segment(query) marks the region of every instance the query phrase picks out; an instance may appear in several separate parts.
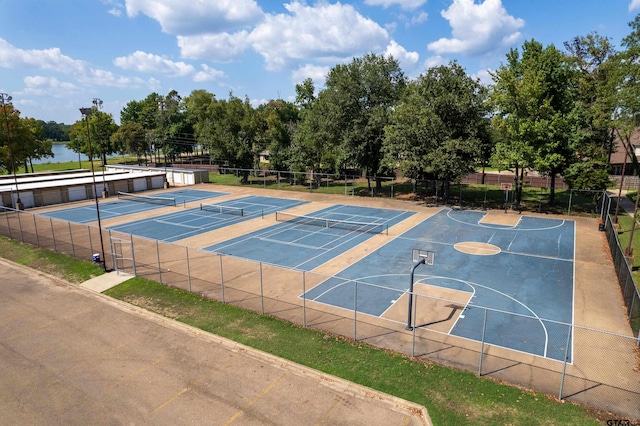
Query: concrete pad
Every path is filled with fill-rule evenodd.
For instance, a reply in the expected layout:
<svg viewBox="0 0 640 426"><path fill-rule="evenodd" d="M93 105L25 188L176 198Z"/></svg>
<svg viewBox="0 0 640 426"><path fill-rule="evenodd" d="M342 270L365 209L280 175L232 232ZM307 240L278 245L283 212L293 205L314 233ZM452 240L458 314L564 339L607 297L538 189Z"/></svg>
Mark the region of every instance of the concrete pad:
<svg viewBox="0 0 640 426"><path fill-rule="evenodd" d="M133 275L125 274L115 271L113 271L93 278L80 284L81 287L101 293L133 277Z"/></svg>

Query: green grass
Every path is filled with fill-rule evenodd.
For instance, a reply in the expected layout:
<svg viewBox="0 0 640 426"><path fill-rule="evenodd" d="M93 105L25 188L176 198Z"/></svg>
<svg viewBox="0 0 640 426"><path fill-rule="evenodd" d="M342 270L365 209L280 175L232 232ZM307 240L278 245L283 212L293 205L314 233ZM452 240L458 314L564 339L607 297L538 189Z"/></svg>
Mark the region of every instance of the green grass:
<svg viewBox="0 0 640 426"><path fill-rule="evenodd" d="M213 333L261 350L425 406L435 424L469 424L473 425L500 424L534 425L553 424L589 425L598 423L586 408L575 405L558 402L542 394L521 389L478 377L474 374L415 359L340 337L305 328L268 316L258 314L139 278L134 278L106 292L111 297L140 304L145 308Z"/></svg>
<svg viewBox="0 0 640 426"><path fill-rule="evenodd" d="M72 161L68 162L48 162L40 164L33 164L33 172L63 171L68 170L75 170L79 168L79 164L78 161ZM122 163L123 159L122 155L114 158L107 158L107 164L115 164ZM101 160L97 159L94 162L94 168L96 172L102 170L102 165ZM91 169L91 163L87 160L81 160L82 169ZM136 161L136 158L127 156L123 158L126 161ZM18 174L25 172L23 167L18 170ZM29 168L29 172L31 172L31 168ZM2 173L6 175L6 171Z"/></svg>
<svg viewBox="0 0 640 426"><path fill-rule="evenodd" d="M325 179L318 185L310 187L308 181L301 183L283 179L278 183L276 175L264 177L250 175L247 183L241 183L241 177L234 174L221 174L214 172L209 172L210 183L234 186L249 186L256 188L276 189L288 191L310 192L339 195L350 195L371 197L372 193L366 179L347 180L346 185L344 180L336 179ZM569 206L571 200L571 214L576 215L597 216L597 201L593 199L593 194L566 190L556 190L556 201L552 206L549 202L549 191L544 188L524 187L521 205L523 211L557 214L567 214ZM498 185L466 184L452 184L450 188L449 204L475 209L504 209L506 193ZM427 186L423 183L416 185L410 179L383 180L382 190L374 193L376 197L391 197L428 204L442 203L442 191L439 186L436 201L436 188L432 185ZM509 205L511 205L513 193L509 193Z"/></svg>
<svg viewBox="0 0 640 426"><path fill-rule="evenodd" d="M66 255L48 250L34 247L5 237L0 237L0 256L14 262L52 275L72 283L81 283L93 277L98 276L104 273L102 268L90 262L84 262L76 260Z"/></svg>

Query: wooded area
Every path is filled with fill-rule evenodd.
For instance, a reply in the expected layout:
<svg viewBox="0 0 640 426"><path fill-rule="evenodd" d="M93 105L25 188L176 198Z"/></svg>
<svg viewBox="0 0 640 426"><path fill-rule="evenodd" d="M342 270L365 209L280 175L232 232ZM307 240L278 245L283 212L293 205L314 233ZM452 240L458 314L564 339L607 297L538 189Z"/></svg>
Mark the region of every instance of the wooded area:
<svg viewBox="0 0 640 426"><path fill-rule="evenodd" d="M630 25L630 34L621 41L622 50L617 50L609 38L593 33L564 42L564 49L530 40L511 50L500 67L491 74L493 83L485 87L455 62L429 69L414 80L407 78L394 57L368 54L330 69L324 87L319 90L309 78L296 86L296 99L291 102L279 99L254 107L246 96L243 100L230 93L226 100L200 88L183 97L175 90L163 95L152 93L142 100L131 100L120 112L120 124L96 107L88 117L68 126L22 118L10 103L4 103L5 132L0 132L0 167L10 173L31 159L49 156L52 140L65 140L67 132L72 150L89 155L89 138L94 158L103 158L114 153L135 155L140 161L165 162L189 155L205 155L221 165L242 169L265 168L295 172L336 173L357 169L371 179L369 186L381 187L380 177L398 172L409 179L439 181L446 201L450 185L474 170L490 167L513 171L522 183L525 170L534 170L548 177L562 176L572 189L604 189L609 183L609 159L617 139L623 142L632 166L638 168L630 137L637 128L640 109L640 15ZM522 185L516 182L516 204L521 197ZM554 203L554 187L551 183L550 204ZM268 164L260 164L260 157L268 157ZM8 147L13 146L13 163Z"/></svg>

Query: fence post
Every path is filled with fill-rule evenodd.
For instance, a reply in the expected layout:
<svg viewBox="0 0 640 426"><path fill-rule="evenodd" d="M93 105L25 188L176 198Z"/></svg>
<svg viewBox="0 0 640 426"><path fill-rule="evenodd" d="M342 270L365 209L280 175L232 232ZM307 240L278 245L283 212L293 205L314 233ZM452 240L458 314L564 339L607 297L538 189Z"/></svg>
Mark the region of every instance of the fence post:
<svg viewBox="0 0 640 426"><path fill-rule="evenodd" d="M54 250L54 251L58 252L57 251L55 236L54 229L52 221L52 219L50 216L50 226L52 234L52 238Z"/></svg>
<svg viewBox="0 0 640 426"><path fill-rule="evenodd" d="M132 261L133 275L136 276L137 276L137 269L135 259L134 239L132 234L130 234L130 245L131 249Z"/></svg>
<svg viewBox="0 0 640 426"><path fill-rule="evenodd" d="M355 281L354 298L354 341L357 341L357 297L358 291L357 293L358 287L358 283L359 282Z"/></svg>
<svg viewBox="0 0 640 426"><path fill-rule="evenodd" d="M32 216L34 223L34 229L36 237L36 242L38 247L40 247L39 238L39 236L37 228L37 223L35 215L32 215Z"/></svg>
<svg viewBox="0 0 640 426"><path fill-rule="evenodd" d="M260 283L260 287L261 307L261 312L264 316L264 303L263 284L263 266L261 261L259 264Z"/></svg>
<svg viewBox="0 0 640 426"><path fill-rule="evenodd" d="M9 210L5 208L3 211L5 212L5 217L7 221L7 227L10 239L13 239L11 232L11 227L9 219Z"/></svg>
<svg viewBox="0 0 640 426"><path fill-rule="evenodd" d="M91 233L91 229L90 225L87 225L88 236L89 238L90 252L91 256L94 252L93 251L92 240Z"/></svg>
<svg viewBox="0 0 640 426"><path fill-rule="evenodd" d="M222 254L219 254L220 266L220 272L221 292L221 298L223 303L225 303L224 285L223 272L223 267Z"/></svg>
<svg viewBox="0 0 640 426"><path fill-rule="evenodd" d="M307 325L306 318L306 273L303 269L302 274L302 280L303 292L302 290L303 298L303 325L306 329Z"/></svg>
<svg viewBox="0 0 640 426"><path fill-rule="evenodd" d="M563 389L566 371L567 362L569 357L569 351L571 336L571 325L569 325L569 330L567 338L567 341L565 349L565 357L561 379L561 380L558 399L562 400Z"/></svg>
<svg viewBox="0 0 640 426"><path fill-rule="evenodd" d="M191 283L190 270L189 253L188 246L185 246L186 256L187 271L188 283L188 290L191 294Z"/></svg>
<svg viewBox="0 0 640 426"><path fill-rule="evenodd" d="M72 255L75 259L76 257L75 252L75 248L74 246L72 233L71 226L71 222L67 222L69 231L71 245L72 251Z"/></svg>
<svg viewBox="0 0 640 426"><path fill-rule="evenodd" d="M162 276L161 265L159 249L159 242L160 241L156 240L156 248L158 263L159 280L162 285L163 283Z"/></svg>
<svg viewBox="0 0 640 426"><path fill-rule="evenodd" d="M413 322L411 325L412 333L412 341L411 356L414 357L415 355L415 342L416 326L417 306L419 297L417 297L417 295L413 293L409 296L416 300L413 304L413 310L412 314Z"/></svg>
<svg viewBox="0 0 640 426"><path fill-rule="evenodd" d="M20 216L21 214L20 210L16 210L20 232L21 240L24 244L24 241L25 243L23 230L21 224L21 220Z"/></svg>
<svg viewBox="0 0 640 426"><path fill-rule="evenodd" d="M483 326L482 335L481 346L479 364L478 372L478 376L482 377L483 354L484 356L485 335L486 331L487 315L487 308L484 308L484 313Z"/></svg>

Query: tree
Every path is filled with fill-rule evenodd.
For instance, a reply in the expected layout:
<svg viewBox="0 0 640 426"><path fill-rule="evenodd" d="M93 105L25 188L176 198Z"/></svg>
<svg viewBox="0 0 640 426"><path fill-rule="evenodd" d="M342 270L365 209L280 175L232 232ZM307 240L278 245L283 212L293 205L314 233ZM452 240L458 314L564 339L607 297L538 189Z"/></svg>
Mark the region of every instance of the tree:
<svg viewBox="0 0 640 426"><path fill-rule="evenodd" d="M2 124L0 134L0 167L10 173L17 172L20 164L23 164L26 172L30 160L53 156L50 141L44 141L42 138L44 134L43 127L34 118L20 118L20 111L14 108L13 104L9 103L5 103L2 107L2 112L0 116Z"/></svg>
<svg viewBox="0 0 640 426"><path fill-rule="evenodd" d="M262 124L262 131L259 137L260 142L258 143L259 149L269 151L269 163L271 168L277 170L282 170L288 168L287 161L291 152L292 135L298 121L299 112L294 104L279 99L277 100L272 100L258 107L256 111Z"/></svg>
<svg viewBox="0 0 640 426"><path fill-rule="evenodd" d="M70 135L70 140L68 147L77 153L82 153L93 160L98 158L102 159L103 165L106 165L106 157L119 151L111 142L111 135L117 131L118 127L113 120L111 114L104 113L94 108L91 115L76 122L71 126ZM87 137L87 124L84 120L88 121L89 130L90 146Z"/></svg>
<svg viewBox="0 0 640 426"><path fill-rule="evenodd" d="M158 104L157 127L160 138L160 143L164 152L165 157L175 161L177 155L184 153L192 153L195 145L195 140L193 137L193 127L186 114L185 105L177 91L171 90L166 96L159 99Z"/></svg>
<svg viewBox="0 0 640 426"><path fill-rule="evenodd" d="M336 172L338 167L337 153L336 153L339 142L340 129L337 121L331 120L331 113L332 101L330 92L322 91L316 98L314 85L311 79L307 79L301 84L296 85L296 103L299 109L300 119L296 126L292 141L287 154L288 169L295 172L303 172L309 169L313 174L328 170Z"/></svg>
<svg viewBox="0 0 640 426"><path fill-rule="evenodd" d="M381 190L380 173L389 172L382 167L382 146L384 138L384 128L389 122L389 116L401 96L406 84L406 80L397 61L393 58L369 54L355 59L349 64L336 66L330 70L325 85L326 89L320 93L319 98L327 115L317 123L328 130L340 145L339 160L343 167L348 168L355 166L363 169L369 177L373 176L376 181L376 189ZM369 189L371 184L369 179Z"/></svg>
<svg viewBox="0 0 640 426"><path fill-rule="evenodd" d="M545 48L536 40L525 41L522 47L522 56L517 49L512 49L507 55L507 63L502 65L492 76L495 83L491 99L496 113L494 123L501 133L503 145L497 149L496 154L502 158L496 158L496 163L509 164L516 169L516 203L521 202L522 182L525 167L531 167L551 178L549 204L555 204L555 179L558 174L563 174L577 159L572 131L579 127L577 121L583 116L575 112L577 93L577 78L568 58L551 44Z"/></svg>
<svg viewBox="0 0 640 426"><path fill-rule="evenodd" d="M609 160L614 147L615 134L613 130L612 121L616 107L613 87L610 83L614 70L614 60L616 52L608 38L599 36L596 32L586 36L577 37L564 44L569 54L569 58L577 71L578 91L574 113L578 117L573 123L581 123L581 126L575 126L572 133L577 160L564 171L564 180L571 188L584 189L605 189L609 183Z"/></svg>
<svg viewBox="0 0 640 426"><path fill-rule="evenodd" d="M112 146L120 153L127 153L132 155L136 155L138 165L141 165L141 157L146 155L149 151L149 147L146 138L146 133L141 124L129 121L122 124L115 133L112 134L110 140Z"/></svg>
<svg viewBox="0 0 640 426"><path fill-rule="evenodd" d="M257 114L246 97L244 101L230 93L229 100L224 100L212 102L208 109L211 119L211 127L206 129L206 138L212 158L218 161L226 162L232 167L244 169L242 182L248 182L249 170L255 166L261 148L255 143L261 127Z"/></svg>
<svg viewBox="0 0 640 426"><path fill-rule="evenodd" d="M43 138L55 141L69 141L69 132L70 126L63 123L58 123L51 121L45 122L41 120L37 120L38 123L44 130Z"/></svg>
<svg viewBox="0 0 640 426"><path fill-rule="evenodd" d="M489 140L486 113L486 91L477 81L467 75L459 64L453 62L448 65L432 68L414 82L410 83L406 95L395 110L390 123L385 129L386 135L384 147L385 161L388 167L397 167L407 176L417 179L430 179L443 182L443 197L446 203L449 195L449 183L473 171L477 163L482 160L482 151L488 148L478 149Z"/></svg>
<svg viewBox="0 0 640 426"><path fill-rule="evenodd" d="M205 90L195 90L183 100L185 112L185 119L189 124L193 130L193 132L196 143L203 147L209 146L211 142L208 138L213 133L213 119L208 110L216 100L215 95Z"/></svg>

